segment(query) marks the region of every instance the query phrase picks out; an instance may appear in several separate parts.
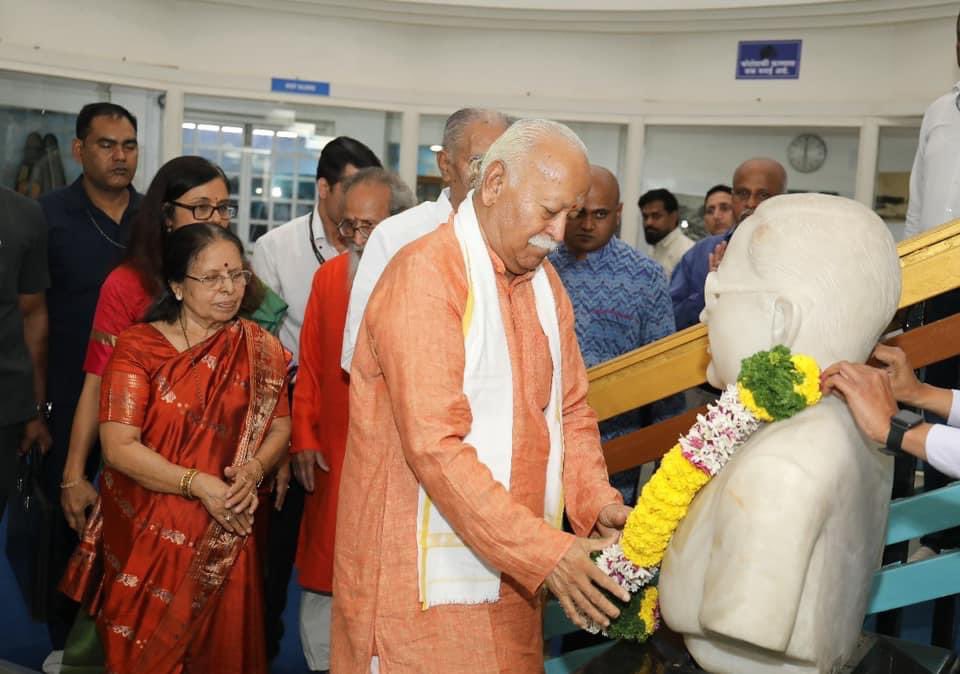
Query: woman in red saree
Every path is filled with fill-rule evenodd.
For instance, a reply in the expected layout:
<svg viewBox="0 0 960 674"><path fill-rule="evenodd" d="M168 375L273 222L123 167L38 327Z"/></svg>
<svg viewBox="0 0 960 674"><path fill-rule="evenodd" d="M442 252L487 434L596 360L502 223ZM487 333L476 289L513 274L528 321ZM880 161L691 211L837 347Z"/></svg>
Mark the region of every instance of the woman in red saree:
<svg viewBox="0 0 960 674"><path fill-rule="evenodd" d="M101 383L101 439L106 463L99 512L94 511L62 586L72 598L87 601L104 645L107 671L115 674L266 673L267 666L263 640L262 591L259 560L252 539L259 483L286 452L290 430L286 385L287 354L276 339L252 322L236 318L251 273L243 268L242 245L228 229L194 223L170 234L163 256L168 289L144 320L120 335Z"/></svg>

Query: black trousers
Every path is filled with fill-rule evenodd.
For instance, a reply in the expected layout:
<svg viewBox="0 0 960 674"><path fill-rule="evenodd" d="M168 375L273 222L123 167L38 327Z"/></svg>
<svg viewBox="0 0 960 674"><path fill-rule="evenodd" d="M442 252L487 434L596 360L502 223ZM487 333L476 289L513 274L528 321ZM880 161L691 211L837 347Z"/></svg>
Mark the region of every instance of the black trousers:
<svg viewBox="0 0 960 674"><path fill-rule="evenodd" d="M268 659L272 661L279 653L281 640L284 634L283 613L286 606L287 592L295 560L301 519L304 505L305 490L296 480L292 478L282 511L276 511L271 506L267 537L267 549L264 559L264 606L266 651Z"/></svg>
<svg viewBox="0 0 960 674"><path fill-rule="evenodd" d="M10 495L13 490L18 460L18 452L23 435L24 422L0 426L0 519L2 519L5 511L5 507Z"/></svg>

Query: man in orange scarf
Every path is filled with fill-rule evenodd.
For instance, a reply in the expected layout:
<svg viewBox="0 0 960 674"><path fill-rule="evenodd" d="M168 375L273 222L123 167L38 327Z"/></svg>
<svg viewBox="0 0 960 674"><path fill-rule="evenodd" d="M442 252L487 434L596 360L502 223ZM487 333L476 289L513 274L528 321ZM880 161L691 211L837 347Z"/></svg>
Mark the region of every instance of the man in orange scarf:
<svg viewBox="0 0 960 674"><path fill-rule="evenodd" d="M344 186L345 204L339 231L348 245L348 251L328 261L315 272L300 337L300 367L295 390L292 447L294 472L307 491L296 560L300 583L304 589L301 601L301 640L308 665L312 671L327 671L329 667L330 614L332 583L333 549L338 489L347 436L349 377L339 364L351 282L369 234L383 219L413 206L413 196L408 187L395 175L380 168L366 168L346 179Z"/></svg>
<svg viewBox="0 0 960 674"><path fill-rule="evenodd" d="M618 492L609 485L594 412L587 406L587 376L577 344L572 307L560 280L545 256L562 241L567 218L582 209L591 178L584 145L566 126L542 119L516 122L488 149L478 182L450 222L402 249L388 265L367 306L352 362L350 392L351 417L338 507L334 573L332 672L362 674L378 669L386 674L502 672L521 673L542 671L541 589L548 588L579 625L585 615L603 625L618 612L599 590L625 595L590 559L590 553L613 541L585 538L593 532L612 537L622 527L628 513ZM559 482L573 535L558 529L555 492ZM561 444L562 462L553 462L557 439ZM447 559L468 560L469 566L442 564ZM492 442L469 441L486 434ZM477 324L488 329L475 339ZM506 414L489 414L505 406Z"/></svg>

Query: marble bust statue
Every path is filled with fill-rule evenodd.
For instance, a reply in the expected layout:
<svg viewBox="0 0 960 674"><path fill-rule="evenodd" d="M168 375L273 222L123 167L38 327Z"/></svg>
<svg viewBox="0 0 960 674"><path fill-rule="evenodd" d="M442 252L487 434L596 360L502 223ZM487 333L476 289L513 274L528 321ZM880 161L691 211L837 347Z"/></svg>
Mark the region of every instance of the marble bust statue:
<svg viewBox="0 0 960 674"><path fill-rule="evenodd" d="M833 672L849 657L862 626L872 575L880 563L892 476L892 461L861 437L842 400L830 398L790 419L762 428L744 444L723 471L701 491L676 533L665 556L659 583L662 615L669 627L682 635L691 654L705 671L737 674L776 672ZM711 356L707 379L720 389L735 381L743 357L779 344L815 357L822 368L840 359L863 363L894 314L900 295L900 267L894 242L883 221L860 203L839 197L805 194L771 197L737 228L718 270L707 277L702 318L708 328Z"/></svg>

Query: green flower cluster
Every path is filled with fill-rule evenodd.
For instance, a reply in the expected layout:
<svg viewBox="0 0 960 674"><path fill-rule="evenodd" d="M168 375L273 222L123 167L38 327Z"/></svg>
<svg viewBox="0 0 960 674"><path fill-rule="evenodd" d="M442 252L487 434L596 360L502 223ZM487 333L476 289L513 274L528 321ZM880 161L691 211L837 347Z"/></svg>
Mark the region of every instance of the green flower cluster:
<svg viewBox="0 0 960 674"><path fill-rule="evenodd" d="M788 418L807 407L805 397L795 390L795 385L803 382L803 375L793 364L791 351L783 345L777 345L772 350L759 352L742 360L738 383L751 392L757 405L763 408L777 421Z"/></svg>

